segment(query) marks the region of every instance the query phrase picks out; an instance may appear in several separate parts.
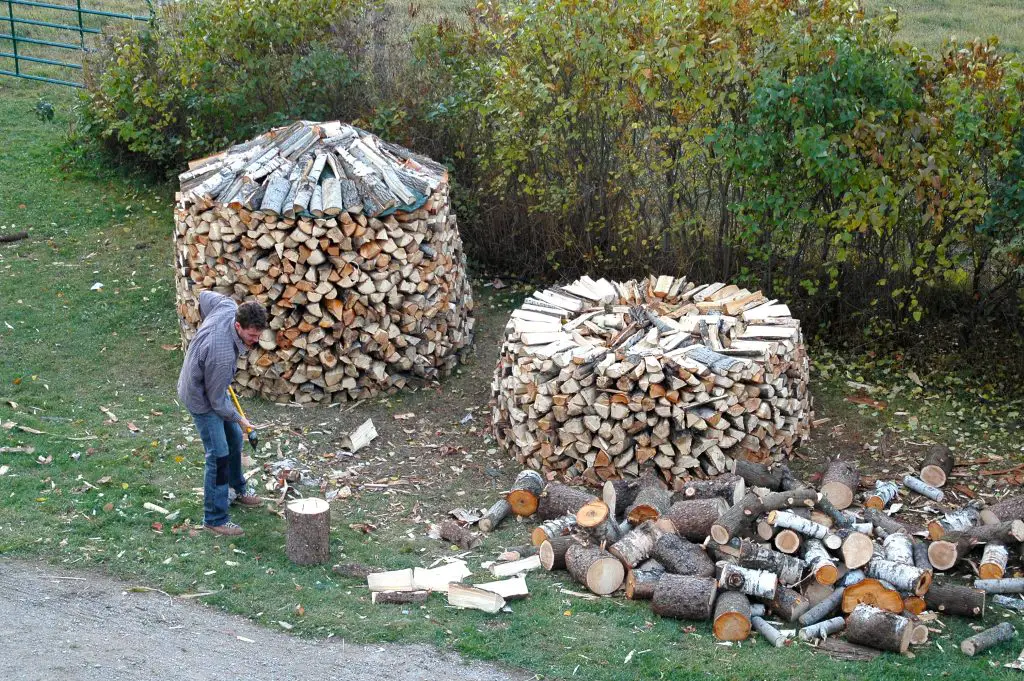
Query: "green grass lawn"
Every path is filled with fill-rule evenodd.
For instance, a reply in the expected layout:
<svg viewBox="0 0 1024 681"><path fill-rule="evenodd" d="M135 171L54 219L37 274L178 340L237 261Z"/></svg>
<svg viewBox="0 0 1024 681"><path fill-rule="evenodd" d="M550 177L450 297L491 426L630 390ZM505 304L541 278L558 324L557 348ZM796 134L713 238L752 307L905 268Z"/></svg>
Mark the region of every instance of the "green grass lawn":
<svg viewBox="0 0 1024 681"><path fill-rule="evenodd" d="M1001 666L1019 653L1019 640L972 659L959 654L957 644L972 631L966 621L948 618L912 659L887 654L870 663L838 663L799 644L772 650L759 637L735 646L716 645L706 623L674 622L654 616L645 604L607 598L590 601L561 591L582 589L564 573L530 575L531 598L496 616L452 610L436 595L422 607L371 606L363 580L341 578L325 567L299 568L284 556L283 519L267 510L239 513L248 536L232 542L195 531L201 517L202 452L187 415L175 402L174 388L181 357L175 312L171 245L173 186L151 184L86 157L65 171L61 167L72 92L0 78L0 235L29 229L30 240L0 245L0 447L35 449L0 454L0 556L43 559L67 567L100 568L132 582L176 594L213 592L202 601L276 628L285 621L296 635L363 641L429 642L479 658L524 668L544 679L823 679L1016 678ZM250 405L259 420L291 424L266 441L268 459L303 453L341 470L348 465L331 460L333 437L371 414L386 432L358 461L383 480L419 473L415 485L379 494L353 483L354 496L334 502L331 552L335 559L392 568L428 565L454 551L425 535L425 520L438 521L452 506L485 507L515 470L506 462L489 489L477 482L493 464L487 438L476 427L460 429L434 406L485 415L488 377L508 302L479 287L482 338L478 361L436 390L376 401L350 410L299 410L259 403ZM906 439L949 441L965 457L998 455L1013 463L1021 461L1020 400L1012 403L1000 387L936 382L918 392L897 363L846 360L823 352L825 374L817 386L819 413L849 428L838 436L846 447L874 446L888 431ZM478 581L487 579L478 565L505 547L525 543L531 524L507 523L468 559ZM873 397L890 402L885 412L844 403L848 380L874 385ZM416 447L427 436L458 442L466 455L441 462ZM414 435L395 425L389 413L410 410L421 415ZM40 95L55 103L55 121L42 122L31 113ZM172 520L143 508L148 501L180 513ZM1004 616L994 607L984 622L991 626ZM811 453L824 457L830 440L823 440ZM368 534L359 529L365 521L377 528Z"/></svg>
<svg viewBox="0 0 1024 681"><path fill-rule="evenodd" d="M891 7L898 11L901 22L900 37L923 49L936 52L940 49L943 42L954 37L962 42L976 38L985 39L996 35L1005 50L1019 53L1024 47L1024 3L1016 0L865 0L863 4L873 13Z"/></svg>

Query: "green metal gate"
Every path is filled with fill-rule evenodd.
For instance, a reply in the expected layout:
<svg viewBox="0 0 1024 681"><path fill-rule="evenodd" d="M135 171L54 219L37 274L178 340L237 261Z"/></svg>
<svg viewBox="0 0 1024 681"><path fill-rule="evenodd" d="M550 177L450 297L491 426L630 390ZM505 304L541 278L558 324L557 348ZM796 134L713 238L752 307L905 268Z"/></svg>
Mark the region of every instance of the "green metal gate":
<svg viewBox="0 0 1024 681"><path fill-rule="evenodd" d="M153 13L151 4L148 15L139 15L82 7L82 0L74 0L75 4L62 5L28 0L0 0L0 11L6 4L6 11L0 19L0 74L72 87L84 87L83 82L54 77L54 67L82 73L82 54L87 48L87 35L100 34L102 22L112 20L151 21ZM61 19L67 19L68 23L62 23Z"/></svg>

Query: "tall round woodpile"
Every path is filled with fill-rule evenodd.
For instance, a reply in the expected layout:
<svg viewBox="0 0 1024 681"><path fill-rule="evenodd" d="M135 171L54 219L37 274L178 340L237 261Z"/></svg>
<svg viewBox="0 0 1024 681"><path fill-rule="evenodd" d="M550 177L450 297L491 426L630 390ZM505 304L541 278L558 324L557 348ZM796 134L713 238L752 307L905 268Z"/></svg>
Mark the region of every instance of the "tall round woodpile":
<svg viewBox="0 0 1024 681"><path fill-rule="evenodd" d="M729 470L733 457L760 462L784 458L808 431L812 412L808 387L809 363L798 322L786 306L755 292L722 283L699 285L669 276L652 277L623 283L583 277L568 286L537 291L511 314L492 385L494 430L501 446L529 468L562 471L568 477L580 475L594 483L655 468L667 482L684 475L716 474Z"/></svg>
<svg viewBox="0 0 1024 681"><path fill-rule="evenodd" d="M184 341L187 345L199 323L198 292L211 289L241 300L257 300L269 309L269 327L236 376L243 390L275 400L301 403L358 399L403 388L409 381L446 376L473 342L473 304L456 217L450 208L448 174L442 165L341 122L317 123L301 121L195 162L180 177L175 230L177 307Z"/></svg>

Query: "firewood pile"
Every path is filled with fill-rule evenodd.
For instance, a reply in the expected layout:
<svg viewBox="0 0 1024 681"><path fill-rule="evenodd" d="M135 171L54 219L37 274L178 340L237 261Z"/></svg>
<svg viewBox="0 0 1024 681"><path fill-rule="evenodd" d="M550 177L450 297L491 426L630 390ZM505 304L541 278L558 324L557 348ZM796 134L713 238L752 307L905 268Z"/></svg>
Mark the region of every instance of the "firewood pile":
<svg viewBox="0 0 1024 681"><path fill-rule="evenodd" d="M593 484L654 469L668 483L692 475L716 475L727 471L733 459L780 460L807 434L812 413L808 386L809 364L799 325L786 306L759 293L720 283L697 285L682 278L654 277L624 283L583 277L569 285L535 292L510 316L492 386L494 431L500 445L528 468L562 473L567 480L580 475Z"/></svg>
<svg viewBox="0 0 1024 681"><path fill-rule="evenodd" d="M881 650L901 653L928 640L931 622L948 615L979 620L985 616L987 596L998 605L1024 612L1024 600L1008 595L1024 593L1024 579L1009 577L1008 560L1021 565L1024 530L1024 495L1010 496L988 506L970 505L959 508L939 504L945 497L942 487L954 464L950 450L937 445L928 453L919 470L900 481L877 481L862 491L857 467L848 462L830 461L816 489L796 479L785 464L767 465L736 459L731 472L710 480L690 480L671 492L653 470L638 480L608 480L599 492L544 479L536 470L522 470L511 489L487 513L478 525L492 530L510 515L533 516L539 521L530 535L543 569L565 571L596 596L622 593L630 600L650 600L652 611L669 618L710 621L719 640L745 640L753 629L777 647L792 637L815 643L843 632L846 641L830 641L848 654L871 656ZM961 651L971 656L1015 635L1013 627L1004 622L962 642ZM926 525L910 524L887 512L897 503L924 507L930 517ZM467 528L454 526L443 537L469 549L481 540Z"/></svg>
<svg viewBox="0 0 1024 681"><path fill-rule="evenodd" d="M180 177L175 229L177 309L186 345L199 325L198 293L210 289L243 300L257 300L269 309L270 326L235 378L245 391L276 400L302 403L359 399L399 389L412 380L446 376L473 342L473 303L455 214L450 210L448 177L445 168L429 159L338 121L320 124L303 121L272 131L211 157L195 161Z"/></svg>

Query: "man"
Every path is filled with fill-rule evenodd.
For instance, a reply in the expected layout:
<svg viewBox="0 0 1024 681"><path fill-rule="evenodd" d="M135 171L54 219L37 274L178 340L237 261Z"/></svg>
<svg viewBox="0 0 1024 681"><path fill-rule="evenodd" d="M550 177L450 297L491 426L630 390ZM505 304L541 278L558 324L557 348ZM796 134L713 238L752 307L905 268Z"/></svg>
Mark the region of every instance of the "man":
<svg viewBox="0 0 1024 681"><path fill-rule="evenodd" d="M179 397L191 414L205 448L204 509L204 528L215 534L225 536L243 536L245 531L229 518L229 489L237 492L234 501L245 506L259 506L262 502L254 492L246 488L241 461L244 431L252 428L251 423L237 411L229 398L227 390L235 375L237 359L257 343L261 333L267 326L267 311L254 301L239 306L227 296L204 290L198 297L202 322L188 348L177 386Z"/></svg>

